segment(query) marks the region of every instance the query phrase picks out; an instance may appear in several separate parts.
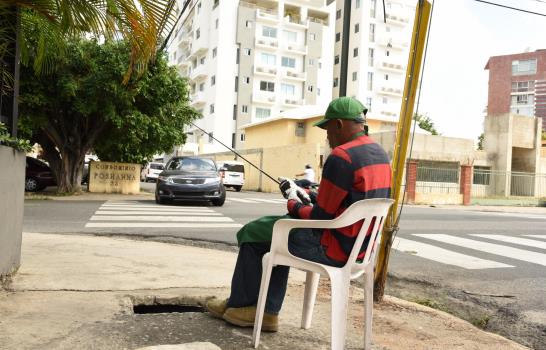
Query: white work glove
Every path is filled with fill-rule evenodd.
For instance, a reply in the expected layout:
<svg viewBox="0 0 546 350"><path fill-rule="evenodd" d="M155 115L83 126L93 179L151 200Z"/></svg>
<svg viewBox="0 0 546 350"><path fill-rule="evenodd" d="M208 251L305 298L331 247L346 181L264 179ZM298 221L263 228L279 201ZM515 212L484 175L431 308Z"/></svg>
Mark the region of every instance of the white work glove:
<svg viewBox="0 0 546 350"><path fill-rule="evenodd" d="M283 177L279 177L280 182L279 187L284 197L289 200L292 199L297 200L297 201L306 205L309 205L311 202L309 195L300 187L295 184L293 180Z"/></svg>

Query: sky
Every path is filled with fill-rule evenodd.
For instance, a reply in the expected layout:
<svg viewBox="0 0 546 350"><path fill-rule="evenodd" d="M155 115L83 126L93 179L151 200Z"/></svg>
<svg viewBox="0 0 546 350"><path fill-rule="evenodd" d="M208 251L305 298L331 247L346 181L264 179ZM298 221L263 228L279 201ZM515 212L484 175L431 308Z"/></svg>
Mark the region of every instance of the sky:
<svg viewBox="0 0 546 350"><path fill-rule="evenodd" d="M426 62L422 74L422 86L419 113L428 115L432 120L436 128L442 135L467 138L477 141L478 136L483 132L484 111L487 105L488 71L484 69L489 57L501 55L546 49L546 17L524 13L492 6L472 0L435 0L432 18ZM546 14L546 0L488 0L496 3Z"/></svg>

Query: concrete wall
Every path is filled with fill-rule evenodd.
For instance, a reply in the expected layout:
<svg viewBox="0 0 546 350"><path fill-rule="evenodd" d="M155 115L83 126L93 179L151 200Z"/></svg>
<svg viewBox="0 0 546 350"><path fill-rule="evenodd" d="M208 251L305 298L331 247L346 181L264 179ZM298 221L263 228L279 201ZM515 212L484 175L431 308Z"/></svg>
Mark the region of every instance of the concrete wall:
<svg viewBox="0 0 546 350"><path fill-rule="evenodd" d="M24 185L26 161L24 153L5 146L0 146L0 168L5 170L0 172L0 277L16 271L20 265L23 215L24 205Z"/></svg>
<svg viewBox="0 0 546 350"><path fill-rule="evenodd" d="M89 192L104 193L140 194L140 182L141 164L105 162L91 162L90 165L89 188Z"/></svg>
<svg viewBox="0 0 546 350"><path fill-rule="evenodd" d="M318 182L321 170L319 167L321 144L302 144L298 145L294 145L243 150L239 153L255 165L263 170L276 179L280 176L294 178L296 174L303 172L305 164L310 164L316 172ZM279 192L278 185L266 176L261 173L242 159L229 152L221 152L223 153L209 154L206 157L212 157L215 161L226 160L235 160L243 162L245 167L245 183L243 187L244 190L250 190L268 192Z"/></svg>

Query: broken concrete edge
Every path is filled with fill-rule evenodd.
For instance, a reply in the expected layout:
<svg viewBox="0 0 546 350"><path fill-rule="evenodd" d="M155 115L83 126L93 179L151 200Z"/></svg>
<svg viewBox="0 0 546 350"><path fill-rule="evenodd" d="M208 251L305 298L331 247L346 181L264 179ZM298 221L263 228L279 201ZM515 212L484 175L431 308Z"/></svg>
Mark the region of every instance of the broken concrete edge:
<svg viewBox="0 0 546 350"><path fill-rule="evenodd" d="M9 291L14 276L17 272L18 271L20 266L13 266L11 270L4 274L0 274L0 290Z"/></svg>

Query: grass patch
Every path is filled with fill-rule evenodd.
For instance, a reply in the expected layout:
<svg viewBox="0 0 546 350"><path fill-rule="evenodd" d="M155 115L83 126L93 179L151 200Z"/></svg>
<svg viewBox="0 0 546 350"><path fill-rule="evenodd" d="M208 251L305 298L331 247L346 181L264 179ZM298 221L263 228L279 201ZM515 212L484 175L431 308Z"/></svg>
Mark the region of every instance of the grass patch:
<svg viewBox="0 0 546 350"><path fill-rule="evenodd" d="M452 312L447 305L431 299L427 298L410 298L409 301L438 310L449 313L453 313Z"/></svg>
<svg viewBox="0 0 546 350"><path fill-rule="evenodd" d="M470 321L474 326L479 328L481 329L485 329L487 326L491 317L488 315L483 315L485 316L474 318L473 317Z"/></svg>

